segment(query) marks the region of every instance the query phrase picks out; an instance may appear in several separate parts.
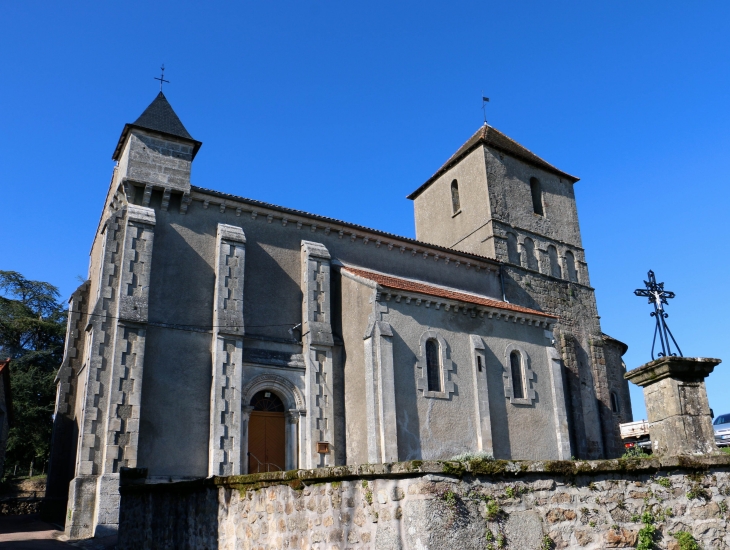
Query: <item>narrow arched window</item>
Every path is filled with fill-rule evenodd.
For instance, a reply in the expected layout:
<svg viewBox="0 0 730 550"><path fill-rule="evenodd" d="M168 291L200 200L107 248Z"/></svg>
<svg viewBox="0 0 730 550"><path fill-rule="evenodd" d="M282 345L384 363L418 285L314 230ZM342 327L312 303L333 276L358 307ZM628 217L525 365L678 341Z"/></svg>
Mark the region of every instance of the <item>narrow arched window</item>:
<svg viewBox="0 0 730 550"><path fill-rule="evenodd" d="M536 178L530 178L530 185L532 200L533 212L540 215L543 215L542 194L540 181Z"/></svg>
<svg viewBox="0 0 730 550"><path fill-rule="evenodd" d="M575 261L575 257L571 251L567 251L565 255L565 264L566 266L568 279L573 282L577 282L577 274Z"/></svg>
<svg viewBox="0 0 730 550"><path fill-rule="evenodd" d="M524 251L525 257L525 266L529 269L537 271L538 269L538 262L535 253L535 248L534 241L529 238L525 238L523 244Z"/></svg>
<svg viewBox="0 0 730 550"><path fill-rule="evenodd" d="M550 266L550 273L553 277L560 278L562 277L560 265L559 265L557 249L552 245L547 246L548 257Z"/></svg>
<svg viewBox="0 0 730 550"><path fill-rule="evenodd" d="M436 339L431 338L427 340L425 346L426 350L427 378L428 391L441 392L442 390L441 367L439 343Z"/></svg>
<svg viewBox="0 0 730 550"><path fill-rule="evenodd" d="M453 180L451 184L452 213L455 214L460 211L460 202L458 184L457 180Z"/></svg>
<svg viewBox="0 0 730 550"><path fill-rule="evenodd" d="M517 351L512 351L510 354L510 362L512 381L513 398L518 399L524 399L524 389L523 374L521 354Z"/></svg>
<svg viewBox="0 0 730 550"><path fill-rule="evenodd" d="M618 397L616 393L615 392L611 392L611 403L612 411L615 413L619 413L620 409Z"/></svg>
<svg viewBox="0 0 730 550"><path fill-rule="evenodd" d="M511 233L507 233L507 243L508 261L513 264L520 265L520 260L518 248L517 238L515 234Z"/></svg>

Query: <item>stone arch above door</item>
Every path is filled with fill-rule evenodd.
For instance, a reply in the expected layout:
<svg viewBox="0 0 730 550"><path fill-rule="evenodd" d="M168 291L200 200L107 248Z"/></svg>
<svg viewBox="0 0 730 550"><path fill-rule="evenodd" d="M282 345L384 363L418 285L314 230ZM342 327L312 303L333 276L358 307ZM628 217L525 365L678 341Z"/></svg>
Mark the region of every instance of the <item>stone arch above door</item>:
<svg viewBox="0 0 730 550"><path fill-rule="evenodd" d="M255 377L245 384L241 391L243 407L248 407L252 398L258 391L265 390L273 391L281 398L287 410L297 409L300 410L305 410L305 403L304 398L300 390L288 379L279 375L273 374L262 374Z"/></svg>

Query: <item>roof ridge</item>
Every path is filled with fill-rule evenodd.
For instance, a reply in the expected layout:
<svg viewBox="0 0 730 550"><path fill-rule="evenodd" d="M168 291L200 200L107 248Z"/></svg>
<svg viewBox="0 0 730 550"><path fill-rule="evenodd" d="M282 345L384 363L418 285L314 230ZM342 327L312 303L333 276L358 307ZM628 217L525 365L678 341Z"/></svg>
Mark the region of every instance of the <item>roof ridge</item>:
<svg viewBox="0 0 730 550"><path fill-rule="evenodd" d="M354 275L370 280L384 287L407 291L489 307L527 314L558 319L557 316L522 306L516 305L484 296L457 289L443 288L430 283L408 278L380 273L357 267L343 265L342 268Z"/></svg>
<svg viewBox="0 0 730 550"><path fill-rule="evenodd" d="M449 158L437 171L412 193L407 196L408 199L414 200L439 177L447 171L461 159L475 149L480 143L501 151L509 155L548 171L576 182L580 179L557 168L496 128L485 123L465 142Z"/></svg>

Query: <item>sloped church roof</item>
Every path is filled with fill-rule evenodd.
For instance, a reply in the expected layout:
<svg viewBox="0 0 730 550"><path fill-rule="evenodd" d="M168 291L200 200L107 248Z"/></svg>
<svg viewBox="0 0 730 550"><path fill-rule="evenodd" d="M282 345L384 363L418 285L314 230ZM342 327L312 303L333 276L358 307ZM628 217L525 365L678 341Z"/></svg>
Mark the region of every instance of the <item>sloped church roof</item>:
<svg viewBox="0 0 730 550"><path fill-rule="evenodd" d="M164 135L181 139L190 142L193 146L193 159L202 144L203 143L193 139L182 123L163 93L161 90L153 101L137 119L134 123L125 125L124 129L118 143L113 156L113 160L118 160L130 129L137 128L153 131Z"/></svg>
<svg viewBox="0 0 730 550"><path fill-rule="evenodd" d="M580 179L560 170L501 132L485 123L482 127L467 140L427 181L406 198L413 200L422 193L427 187L481 144L486 145L544 170L565 178L575 183Z"/></svg>

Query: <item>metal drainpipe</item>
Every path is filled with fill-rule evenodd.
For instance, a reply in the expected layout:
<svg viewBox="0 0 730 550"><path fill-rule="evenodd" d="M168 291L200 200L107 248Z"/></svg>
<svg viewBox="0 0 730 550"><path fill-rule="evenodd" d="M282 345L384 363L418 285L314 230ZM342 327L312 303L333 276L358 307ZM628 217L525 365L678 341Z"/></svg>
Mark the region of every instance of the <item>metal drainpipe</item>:
<svg viewBox="0 0 730 550"><path fill-rule="evenodd" d="M509 302L506 298L504 282L503 271L503 263L500 262L499 269L499 273L500 277L503 300L505 303L509 303Z"/></svg>

